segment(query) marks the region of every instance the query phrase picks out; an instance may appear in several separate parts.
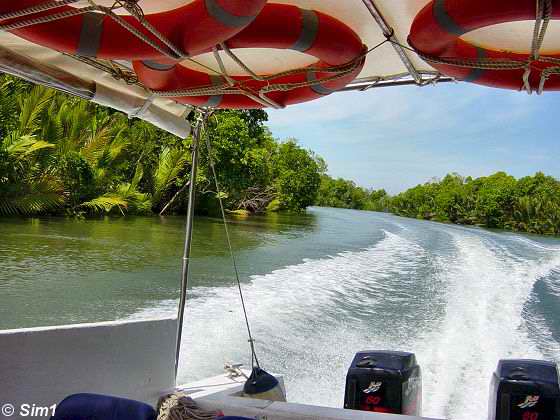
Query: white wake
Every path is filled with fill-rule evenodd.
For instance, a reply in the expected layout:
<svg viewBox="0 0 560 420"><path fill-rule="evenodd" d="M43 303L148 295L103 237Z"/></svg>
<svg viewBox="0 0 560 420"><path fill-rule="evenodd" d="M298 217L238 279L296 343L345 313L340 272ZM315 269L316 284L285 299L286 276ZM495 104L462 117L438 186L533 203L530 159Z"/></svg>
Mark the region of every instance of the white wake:
<svg viewBox="0 0 560 420"><path fill-rule="evenodd" d="M560 257L556 252L546 258L531 260L517 257L493 240L492 235L442 228L448 233L450 252L446 255L433 255L413 240L385 231L385 238L372 247L358 252L345 252L329 258L307 261L260 276L253 276L243 287L261 361L266 369L285 375L289 400L296 402L342 407L346 371L355 352L367 349L409 350L416 353L424 374L424 415L459 420L483 419L486 415L490 379L499 359L512 357L539 358L544 357L529 337L527 325L523 317L523 308L536 281L560 265ZM236 289L233 285L229 287L197 288L195 298L189 300L186 317L180 380L186 381L220 373L221 366L228 361L249 362L247 339ZM175 312L176 302L168 300L133 316L143 318ZM552 340L551 351L559 358L558 346Z"/></svg>

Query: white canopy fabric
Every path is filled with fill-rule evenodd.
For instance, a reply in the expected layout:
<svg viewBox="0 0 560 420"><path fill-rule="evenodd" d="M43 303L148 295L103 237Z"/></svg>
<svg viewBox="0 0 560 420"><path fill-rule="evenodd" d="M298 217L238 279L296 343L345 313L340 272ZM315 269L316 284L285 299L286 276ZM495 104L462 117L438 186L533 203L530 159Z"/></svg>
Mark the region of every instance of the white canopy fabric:
<svg viewBox="0 0 560 420"><path fill-rule="evenodd" d="M337 18L346 24L358 34L366 46L370 48L382 42L386 39L383 31L371 14L364 0L271 0L267 3L290 4L305 9L316 10ZM316 58L296 51L253 49L245 49L234 52L249 68L258 73L274 74L285 70L307 66L315 62ZM390 28L394 30L394 37L397 42L407 45L407 39L410 27L415 16L431 0L375 0L368 2L378 9ZM409 71L391 44L387 43L377 49L368 56L363 70L358 79L391 78L396 75L408 75ZM411 63L418 72L435 72L433 68L413 53L405 52ZM222 52L221 56L228 74L233 76L246 74L235 62ZM206 66L213 68L217 67L213 53L209 53L196 57L196 61ZM185 62L185 66L200 70L205 70L193 63ZM178 0L169 0L175 3ZM148 2L144 0L141 4Z"/></svg>
<svg viewBox="0 0 560 420"><path fill-rule="evenodd" d="M22 39L10 33L0 32L0 70L22 77L33 82L57 88L124 112L132 117L143 119L167 131L180 137L187 137L190 132L190 126L185 118L192 108L178 104L171 100L162 98L151 98L149 92L137 86L128 84L121 80L116 80L112 76L62 53L37 45Z"/></svg>
<svg viewBox="0 0 560 420"><path fill-rule="evenodd" d="M68 55L32 43L6 32L0 32L0 70L19 75L33 81L61 89L123 111L132 116L144 119L170 132L182 137L188 135L190 129L185 117L191 110L188 106L178 104L169 99L154 97L140 86L117 80L111 75ZM397 45L401 44L406 48L410 27L416 15L431 0L270 0L269 3L291 4L306 9L313 9L334 16L348 25L360 36L364 44L369 48L381 43L392 33L392 43L386 43L369 54L362 72L350 88L367 88L369 84L383 80L406 80L422 83L435 77L437 72L413 52ZM498 25L473 32L463 37L469 41L482 46L528 52L530 48L534 21ZM271 74L312 64L316 59L300 52L269 49L247 49L234 52L249 68L258 73ZM140 0L139 3L145 14L172 9L195 0ZM554 50L554 41L560 37L560 25L552 20L542 49L546 52ZM229 75L246 75L243 69L222 51L221 58ZM209 53L194 58L200 63L211 68L218 68L214 55ZM96 0L99 5L111 6L115 0ZM85 0L72 6L83 7L91 4ZM118 62L122 66L130 68L130 63ZM122 8L116 13L125 13ZM198 66L186 63L192 67Z"/></svg>

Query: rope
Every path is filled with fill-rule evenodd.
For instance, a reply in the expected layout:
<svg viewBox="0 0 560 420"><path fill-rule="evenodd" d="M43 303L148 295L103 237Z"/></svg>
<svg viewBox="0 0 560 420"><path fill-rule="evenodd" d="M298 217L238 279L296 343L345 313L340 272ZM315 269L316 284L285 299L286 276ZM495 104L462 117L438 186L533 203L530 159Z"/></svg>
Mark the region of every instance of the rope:
<svg viewBox="0 0 560 420"><path fill-rule="evenodd" d="M16 22L6 25L0 25L0 30L7 31L43 23L48 23L93 11L102 12L126 30L161 54L174 60L186 59L217 74L222 75L229 85L207 86L191 89L182 89L170 91L149 91L155 95L165 97L190 96L205 96L239 94L245 95L259 103L279 109L284 107L269 98L265 94L275 91L287 91L303 87L309 87L336 80L345 77L357 68L363 57L389 40L384 41L345 65L322 68L316 68L310 67L290 70L267 76L259 76L247 66L224 43L219 46L255 80L267 82L282 77L310 72L335 73L334 76L305 82L286 84L270 84L256 93L246 86L247 82L236 81L228 75L218 50L214 48L214 55L220 68L220 72L188 57L146 20L142 9L139 5L137 0L115 0L111 7L97 5L94 0L88 0L90 6L85 8L70 10L46 16ZM79 60L112 75L116 80L123 80L127 83L139 85L137 77L130 72L125 71L110 61L108 66L94 59L83 57L75 57ZM66 4L77 2L79 0L62 0L56 2L52 2L0 16L0 18L20 17L60 7ZM118 15L113 11L122 7L165 47L159 44Z"/></svg>
<svg viewBox="0 0 560 420"><path fill-rule="evenodd" d="M226 363L224 366L224 370L228 378L232 379L236 379L242 377L246 379L250 378L245 374L241 368L244 364L238 364Z"/></svg>
<svg viewBox="0 0 560 420"><path fill-rule="evenodd" d="M291 88L286 88L281 90L289 90L297 88L316 85L337 79L343 77L352 72L358 67L354 65L342 71L340 67L322 68L318 67L316 68L312 67L288 71L264 78L265 81L271 80L288 75L299 74L309 72L315 72L330 73L334 72L338 74L330 78L319 79L312 81L308 81L295 84L270 85L264 88L268 93L270 87L277 86L294 86ZM248 91L236 87L232 87L226 84L220 85L208 85L195 88L170 90L165 91L161 90L152 90L156 95L164 97L199 96L226 95L233 94L244 94ZM247 82L237 82L237 86L243 86Z"/></svg>
<svg viewBox="0 0 560 420"><path fill-rule="evenodd" d="M21 17L46 11L61 7L65 5L72 4L81 0L60 0L58 1L54 1L37 5L27 8L2 14L0 16L0 21L10 19Z"/></svg>
<svg viewBox="0 0 560 420"><path fill-rule="evenodd" d="M419 51L411 50L418 54L423 59L428 62L466 68L489 70L513 70L525 68L527 64L526 61L505 59L483 58L474 59L466 58L440 57L426 54Z"/></svg>
<svg viewBox="0 0 560 420"><path fill-rule="evenodd" d="M236 84L235 80L230 77L227 73L225 66L222 60L217 47L213 47L213 53L214 57L218 64L222 73L230 86L234 86Z"/></svg>
<svg viewBox="0 0 560 420"><path fill-rule="evenodd" d="M548 79L553 75L560 75L560 67L551 67L544 69L541 74L541 77L539 85L538 92L539 95L543 93L545 84Z"/></svg>
<svg viewBox="0 0 560 420"><path fill-rule="evenodd" d="M193 399L181 392L177 392L161 398L158 403L158 415L157 420L211 420L216 419L222 416L222 413L215 411L202 410Z"/></svg>
<svg viewBox="0 0 560 420"><path fill-rule="evenodd" d="M187 55L177 47L155 28L150 22L145 19L144 13L141 7L138 3L139 0L116 0L112 7L110 9L111 11L117 8L123 8L141 24L146 29L171 51L172 51L173 55L166 54L170 58L177 59L185 57ZM141 40L147 43L151 46L147 37L140 33L141 35ZM158 50L158 51L163 53L162 51Z"/></svg>
<svg viewBox="0 0 560 420"><path fill-rule="evenodd" d="M285 71L266 76L259 76L247 66L224 44L219 44L232 59L253 77L256 81L268 81L282 77L306 73L310 71L312 72L333 73L344 72L347 67L354 65L352 64L360 63L362 58L363 58L386 43L391 41L385 40L367 50L349 62L339 66L323 67L304 67ZM320 84L323 81L319 81Z"/></svg>
<svg viewBox="0 0 560 420"><path fill-rule="evenodd" d="M163 97L169 97L196 96L211 96L215 95L236 94L241 94L241 89L231 89L227 87L223 87L219 86L204 86L199 88L187 89L179 89L166 91L158 90L149 90L158 96Z"/></svg>
<svg viewBox="0 0 560 420"><path fill-rule="evenodd" d="M101 6L95 6L96 10L98 10L104 13L129 32L140 40L148 45L161 54L169 58L176 60L181 58L182 54L178 55L173 51L169 51L159 45L135 27L129 23L120 16L114 13L112 9L107 7ZM144 27L149 30L146 26L150 26L147 21L143 22ZM93 3L93 1L89 0L89 1Z"/></svg>
<svg viewBox="0 0 560 420"><path fill-rule="evenodd" d="M206 142L209 164L214 179L217 197L219 203L226 239L233 267L243 312L251 350L251 366L261 368L256 354L253 336L252 335L243 293L241 285L239 272L234 252L232 246L222 198L222 193L220 188L212 152L212 147L207 131L204 136Z"/></svg>
<svg viewBox="0 0 560 420"><path fill-rule="evenodd" d="M276 91L288 91L303 87L309 87L336 80L347 76L358 68L359 63L354 63L351 67L345 67L343 71L341 67L321 68L304 68L281 73L277 75L267 77L263 80L271 80L289 74L296 74L310 72L337 73L333 76L322 78L316 80L297 83L283 84L273 84L263 87L258 94L264 94ZM151 90L152 93L162 97L202 96L225 95L239 94L246 95L251 93L247 90L236 87L232 87L226 84L220 85L209 85L195 88L170 90L165 91L159 90ZM246 82L238 82L236 86L243 86Z"/></svg>
<svg viewBox="0 0 560 420"><path fill-rule="evenodd" d="M534 28L530 54L528 60L520 60L493 58L480 58L476 59L434 56L398 43L392 40L390 42L415 53L424 60L430 63L447 65L466 68L488 70L525 70L523 77L523 87L530 94L532 91L530 84L530 75L535 62L546 62L556 64L560 64L560 59L552 57L541 56L540 53L549 24L552 17L553 4L551 0L536 0L536 19ZM542 93L544 89L544 84L552 74L558 74L555 66L553 70L549 71L543 70L541 73L541 79L538 93Z"/></svg>
<svg viewBox="0 0 560 420"><path fill-rule="evenodd" d="M231 57L248 72L253 75L256 80L265 81L267 82L278 78L310 72L335 73L334 76L308 81L296 83L275 84L271 84L260 89L259 94L259 98L268 99L265 95L270 92L279 91L285 92L300 88L314 86L333 81L343 78L352 73L363 63L363 59L369 54L390 40L386 39L368 50L366 50L356 58L345 64L339 66L323 67L307 67L289 70L268 76L258 76L236 56L230 51ZM225 49L226 54L230 49Z"/></svg>
<svg viewBox="0 0 560 420"><path fill-rule="evenodd" d="M531 54L527 63L523 78L523 85L528 94L532 94L532 89L530 84L531 66L532 63L539 60L540 52L552 14L552 0L536 0L536 19L533 34L533 38L531 48ZM541 80L540 85L544 90L544 85L542 73L541 74ZM539 93L541 90L539 87Z"/></svg>
<svg viewBox="0 0 560 420"><path fill-rule="evenodd" d="M221 43L220 46L222 50L224 50L229 57L245 71L255 80L260 81L264 81L265 79L254 72L247 66L245 64L241 59L230 50L226 43Z"/></svg>
<svg viewBox="0 0 560 420"><path fill-rule="evenodd" d="M125 28L135 35L142 41L149 45L157 51L169 58L175 60L185 59L206 69L214 73L219 74L225 77L224 74L198 61L188 57L188 53L184 52L173 43L153 26L150 22L146 20L143 10L138 4L138 0L117 0L109 10L109 16L115 20ZM111 12L116 8L123 7L132 16L151 34L172 52L162 49L155 43L119 16ZM100 10L106 13L107 8L103 8L99 6ZM95 4L93 0L89 0L89 2Z"/></svg>
<svg viewBox="0 0 560 420"><path fill-rule="evenodd" d="M560 58L544 56L540 56L539 59L540 62L550 63L552 64L556 64L560 65Z"/></svg>
<svg viewBox="0 0 560 420"><path fill-rule="evenodd" d="M276 84L272 84L265 87L261 89L260 93L264 94L276 91L280 91L285 92L304 87L308 87L330 82L338 80L347 76L355 71L359 66L358 62L351 67L332 76L320 79L315 80L296 83Z"/></svg>
<svg viewBox="0 0 560 420"><path fill-rule="evenodd" d="M538 61L540 54L540 50L542 46L552 15L552 0L537 0L537 16L536 23L534 29L532 46L531 51L531 57L533 61Z"/></svg>
<svg viewBox="0 0 560 420"><path fill-rule="evenodd" d="M112 61L107 61L107 65L105 62L87 57L70 55L66 54L69 56L77 60L110 74L110 75L117 80L122 80L126 83L130 85L136 85L145 88L139 81L137 75L133 72L126 69L120 66L116 63Z"/></svg>
<svg viewBox="0 0 560 420"><path fill-rule="evenodd" d="M333 76L298 83L270 84L262 88L257 92L253 92L247 85L248 81L235 81L236 85L232 86L228 83L217 85L208 85L194 88L170 90L165 91L161 90L150 90L154 94L163 97L204 96L225 95L239 94L247 96L256 101L266 106L272 106L276 109L284 107L264 95L271 92L278 91L285 92L304 87L310 87L338 80L345 77L355 71L361 64L366 55L370 53L388 41L386 40L366 51L348 63L339 66L323 67L307 67L289 70L272 75L266 76L258 76L253 72L236 56L230 51L247 71L255 75L257 81L269 81L286 76L304 74L309 72L322 73L334 73ZM229 49L225 46L220 46L227 54Z"/></svg>
<svg viewBox="0 0 560 420"><path fill-rule="evenodd" d="M237 56L233 53L225 43L219 45L221 49L252 77L253 80L267 82L282 77L301 74L310 72L335 73L335 76L297 83L281 84L270 84L265 87L260 89L255 95L250 89L246 88L247 82L233 80L227 73L217 49L214 50L214 55L224 77L228 82L227 84L217 85L208 85L197 88L185 89L180 89L168 91L154 90L153 93L159 96L166 97L195 96L206 96L239 94L247 96L259 103L278 109L285 107L266 97L267 93L278 91L284 92L304 87L310 87L337 80L345 77L356 70L368 54L390 41L386 39L363 53L348 63L339 66L323 67L307 67L289 70L271 75L267 76L260 76L253 71ZM235 81L235 86L231 83Z"/></svg>
<svg viewBox="0 0 560 420"><path fill-rule="evenodd" d="M216 70L200 62L189 57L187 52L183 51L179 48L153 26L150 22L146 20L143 10L138 4L138 0L115 0L115 2L111 8L111 10L121 7L128 11L130 15L134 17L138 22L170 50L173 54L164 51L157 48L151 44L149 38L145 37L140 31L137 35L140 39L156 49L159 52L165 55L169 58L176 60L185 59L206 69L214 73L219 74L225 77L228 76L224 73ZM120 18L117 14L116 18Z"/></svg>
<svg viewBox="0 0 560 420"><path fill-rule="evenodd" d="M21 20L10 24L0 25L0 31L8 31L25 28L26 27L39 24L48 23L67 18L80 15L97 9L94 7L85 7L87 8L76 9L64 11L62 12L30 19Z"/></svg>
<svg viewBox="0 0 560 420"><path fill-rule="evenodd" d="M115 0L112 6L111 5L111 10L116 10L120 8L124 9L131 15L135 17L140 17L143 21L144 17L144 13L141 7L138 3L141 0Z"/></svg>

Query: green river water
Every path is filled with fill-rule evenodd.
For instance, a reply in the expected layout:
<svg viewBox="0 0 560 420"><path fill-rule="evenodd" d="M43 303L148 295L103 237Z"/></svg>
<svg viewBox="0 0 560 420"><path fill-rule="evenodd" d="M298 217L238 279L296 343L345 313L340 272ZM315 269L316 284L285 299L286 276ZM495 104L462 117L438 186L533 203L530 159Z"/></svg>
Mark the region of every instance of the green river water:
<svg viewBox="0 0 560 420"><path fill-rule="evenodd" d="M345 373L355 351L373 348L414 351L424 372L424 415L453 419L479 419L487 404L489 379L500 357L527 357L560 361L560 243L558 239L482 230L400 218L385 214L333 209L313 208L303 215L278 214L231 219L231 233L259 353L264 368L284 374L291 401L342 406ZM185 221L179 217L153 218L124 217L79 221L60 219L3 219L0 223L0 329L169 316L176 314ZM188 381L220 373L224 362L249 362L246 334L222 225L218 219L196 218L192 267L179 380Z"/></svg>

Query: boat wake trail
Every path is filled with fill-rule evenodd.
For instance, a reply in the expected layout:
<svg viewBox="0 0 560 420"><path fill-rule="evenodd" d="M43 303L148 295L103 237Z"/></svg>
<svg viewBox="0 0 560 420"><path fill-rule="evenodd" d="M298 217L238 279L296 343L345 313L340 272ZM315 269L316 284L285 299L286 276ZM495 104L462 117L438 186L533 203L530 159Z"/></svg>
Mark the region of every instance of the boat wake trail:
<svg viewBox="0 0 560 420"><path fill-rule="evenodd" d="M392 348L397 342L399 346L424 327L427 315L416 317L415 313L430 314L430 303L417 299L425 275L420 268L426 265L427 254L419 245L386 231L385 237L373 247L356 252L346 252L324 259L310 260L263 275L251 277L251 281L242 285L261 361L266 369L285 374L290 401L336 406L341 406L343 401L345 373L355 351L364 348ZM186 381L220 373L217 369L225 362L250 360L243 320L236 288L232 287L214 287L196 290L196 297L188 301L179 380ZM136 314L132 318L148 318L175 313L176 301L167 301ZM403 314L402 307L414 308Z"/></svg>
<svg viewBox="0 0 560 420"><path fill-rule="evenodd" d="M531 340L524 312L524 307L531 294L535 283L560 265L559 257L545 261L539 260L531 261L517 257L493 241L476 235L453 236L456 253L454 257L440 260L440 282L445 289L446 301L445 314L413 345L424 370L424 415L460 420L486 417L490 379L500 358L544 358L535 342Z"/></svg>
<svg viewBox="0 0 560 420"><path fill-rule="evenodd" d="M345 373L355 352L368 349L402 350L415 352L424 374L424 416L456 420L486 418L489 385L492 372L501 358L560 358L558 342L560 331L551 329L547 311L535 310L545 298L560 307L560 279L553 273L560 273L560 256L558 252L534 247L523 242L507 240L492 233L463 230L437 225L419 230L417 225L411 223L409 229L384 233L384 238L369 248L305 262L251 278L243 287L260 359L265 369L284 374L290 401L338 407L343 405ZM178 380L188 381L220 373L220 366L225 362L247 362L250 358L238 294L233 284L229 287L197 288L188 304L185 325L182 361ZM175 312L176 301L167 301L134 316L147 317ZM538 293L537 284L546 284L546 294Z"/></svg>

